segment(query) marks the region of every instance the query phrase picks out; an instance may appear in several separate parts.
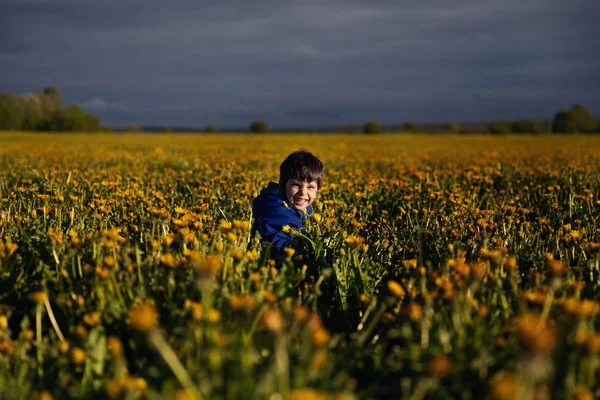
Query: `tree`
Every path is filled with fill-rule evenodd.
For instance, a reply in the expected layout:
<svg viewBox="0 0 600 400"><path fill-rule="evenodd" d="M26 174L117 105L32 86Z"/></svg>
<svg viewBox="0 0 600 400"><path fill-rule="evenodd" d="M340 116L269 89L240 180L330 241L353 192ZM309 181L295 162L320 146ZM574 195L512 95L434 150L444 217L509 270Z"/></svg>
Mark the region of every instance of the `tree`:
<svg viewBox="0 0 600 400"><path fill-rule="evenodd" d="M521 120L512 122L510 130L515 133L541 133L543 130L543 126L539 121L529 120Z"/></svg>
<svg viewBox="0 0 600 400"><path fill-rule="evenodd" d="M511 132L511 123L508 121L495 121L491 123L490 128L490 132L494 134L507 134Z"/></svg>
<svg viewBox="0 0 600 400"><path fill-rule="evenodd" d="M97 116L83 112L78 106L73 105L63 108L61 95L55 87L45 87L42 93L30 93L19 96L8 94L0 94L0 129L27 130L81 131L94 132L100 130L100 121Z"/></svg>
<svg viewBox="0 0 600 400"><path fill-rule="evenodd" d="M577 122L575 116L572 111L568 110L561 110L554 116L552 124L552 133L577 133L578 129Z"/></svg>
<svg viewBox="0 0 600 400"><path fill-rule="evenodd" d="M421 131L420 127L415 123L410 121L407 121L402 124L402 128L404 132L413 133L417 133Z"/></svg>
<svg viewBox="0 0 600 400"><path fill-rule="evenodd" d="M266 133L270 130L266 122L258 120L254 120L250 125L249 128L250 132L255 133Z"/></svg>
<svg viewBox="0 0 600 400"><path fill-rule="evenodd" d="M50 123L50 129L54 131L74 131L79 132L88 131L88 117L77 105L71 105L55 113L55 114Z"/></svg>
<svg viewBox="0 0 600 400"><path fill-rule="evenodd" d="M96 116L92 114L84 113L85 119L85 128L84 130L88 132L97 132L101 130L101 128L100 119Z"/></svg>
<svg viewBox="0 0 600 400"><path fill-rule="evenodd" d="M4 94L0 94L0 130L17 130L21 129L22 114L20 106L18 102L17 97L11 94L6 94L2 93Z"/></svg>
<svg viewBox="0 0 600 400"><path fill-rule="evenodd" d="M579 104L574 104L570 110L574 117L578 132L589 133L598 131L598 121L593 118L591 114L587 111L583 105Z"/></svg>
<svg viewBox="0 0 600 400"><path fill-rule="evenodd" d="M57 88L53 87L45 87L42 92L45 95L52 99L57 109L63 108L62 107L62 97L60 93Z"/></svg>
<svg viewBox="0 0 600 400"><path fill-rule="evenodd" d="M19 97L20 102L22 106L22 114L21 129L23 130L30 131L37 130L45 117L42 112L42 107L41 103L40 96L36 94L29 93L23 95Z"/></svg>
<svg viewBox="0 0 600 400"><path fill-rule="evenodd" d="M210 124L205 128L205 132L208 133L213 133L217 132L217 129L215 125L214 124Z"/></svg>
<svg viewBox="0 0 600 400"><path fill-rule="evenodd" d="M460 125L458 123L454 122L449 124L448 129L451 133L460 133L461 129Z"/></svg>
<svg viewBox="0 0 600 400"><path fill-rule="evenodd" d="M131 124L127 124L123 129L123 133L124 132L140 133L144 131L143 130L139 125L130 123Z"/></svg>
<svg viewBox="0 0 600 400"><path fill-rule="evenodd" d="M364 123L362 128L362 132L366 134L376 134L381 133L381 127L380 125L377 121L371 120Z"/></svg>

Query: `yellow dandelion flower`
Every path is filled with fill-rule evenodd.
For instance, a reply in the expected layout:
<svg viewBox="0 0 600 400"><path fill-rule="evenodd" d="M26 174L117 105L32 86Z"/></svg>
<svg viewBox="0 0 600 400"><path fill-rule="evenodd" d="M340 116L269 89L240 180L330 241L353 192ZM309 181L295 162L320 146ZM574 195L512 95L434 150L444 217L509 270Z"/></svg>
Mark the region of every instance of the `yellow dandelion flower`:
<svg viewBox="0 0 600 400"><path fill-rule="evenodd" d="M422 310L421 306L417 303L410 303L406 308L406 312L411 320L416 322L421 320L422 316Z"/></svg>
<svg viewBox="0 0 600 400"><path fill-rule="evenodd" d="M326 345L329 341L330 337L330 334L325 328L321 327L316 327L312 332L312 340L313 344L317 347L321 347Z"/></svg>
<svg viewBox="0 0 600 400"><path fill-rule="evenodd" d="M246 253L246 255L249 261L255 261L258 259L259 255L259 253L255 250L248 250Z"/></svg>
<svg viewBox="0 0 600 400"><path fill-rule="evenodd" d="M229 221L222 220L220 224L220 232L225 235L226 234L231 230L233 226L232 222L227 222Z"/></svg>
<svg viewBox="0 0 600 400"><path fill-rule="evenodd" d="M531 313L527 313L516 318L512 323L516 333L525 349L533 353L549 354L553 351L556 345L556 336L554 328L549 325L547 321L543 319L538 315Z"/></svg>
<svg viewBox="0 0 600 400"><path fill-rule="evenodd" d="M262 322L265 327L269 330L273 332L279 332L283 330L285 324L283 319L280 313L277 309L273 308L267 308L263 314L262 318Z"/></svg>
<svg viewBox="0 0 600 400"><path fill-rule="evenodd" d="M180 262L174 255L170 253L167 253L160 256L160 263L163 265L173 269L178 267Z"/></svg>
<svg viewBox="0 0 600 400"><path fill-rule="evenodd" d="M235 244L238 238L236 234L232 232L229 232L226 237L227 242L231 244Z"/></svg>
<svg viewBox="0 0 600 400"><path fill-rule="evenodd" d="M324 400L327 398L325 394L323 394L318 391L314 389L306 388L298 388L293 390L290 394L290 400Z"/></svg>
<svg viewBox="0 0 600 400"><path fill-rule="evenodd" d="M345 239L345 243L349 245L347 246L354 248L359 246L363 244L365 240L363 237L357 236L349 236Z"/></svg>
<svg viewBox="0 0 600 400"><path fill-rule="evenodd" d="M209 322L214 323L216 323L220 321L221 317L221 313L219 310L215 309L211 309L208 313L207 317Z"/></svg>
<svg viewBox="0 0 600 400"><path fill-rule="evenodd" d="M78 347L75 347L71 349L71 362L76 365L79 365L84 363L87 357L87 353L82 349Z"/></svg>
<svg viewBox="0 0 600 400"><path fill-rule="evenodd" d="M154 305L148 302L147 302L139 306L134 306L129 309L128 313L128 317L131 325L137 330L144 332L149 330L157 324L158 320L158 314L156 309Z"/></svg>
<svg viewBox="0 0 600 400"><path fill-rule="evenodd" d="M490 383L490 391L492 395L495 400L514 400L516 395L518 384L518 377L512 373L504 372L500 372L493 377Z"/></svg>
<svg viewBox="0 0 600 400"><path fill-rule="evenodd" d="M84 322L88 325L92 327L98 324L101 320L101 313L99 312L92 312L84 315L83 318Z"/></svg>
<svg viewBox="0 0 600 400"><path fill-rule="evenodd" d="M28 295L29 300L30 300L37 304L44 304L48 299L48 295L46 292L42 291L35 291L37 292L33 292Z"/></svg>
<svg viewBox="0 0 600 400"><path fill-rule="evenodd" d="M277 297L272 293L266 290L262 290L261 289L260 294L267 302L272 303L276 302L277 301Z"/></svg>

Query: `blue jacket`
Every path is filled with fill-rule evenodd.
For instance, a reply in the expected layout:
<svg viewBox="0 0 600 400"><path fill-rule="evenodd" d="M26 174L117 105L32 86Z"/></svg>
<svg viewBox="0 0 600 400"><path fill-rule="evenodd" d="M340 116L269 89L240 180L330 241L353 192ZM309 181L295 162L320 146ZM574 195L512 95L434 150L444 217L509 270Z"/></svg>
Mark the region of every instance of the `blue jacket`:
<svg viewBox="0 0 600 400"><path fill-rule="evenodd" d="M294 238L291 234L283 232L281 227L288 225L292 228L299 230L303 230L303 222L313 211L311 204L306 208L305 212L294 209L285 199L285 195L281 190L278 184L274 182L270 182L266 188L262 189L259 195L253 201L253 209L254 222L252 232L252 236L258 231L261 236L261 241L271 243L271 258L275 259L282 258L285 247L292 247L292 243Z"/></svg>

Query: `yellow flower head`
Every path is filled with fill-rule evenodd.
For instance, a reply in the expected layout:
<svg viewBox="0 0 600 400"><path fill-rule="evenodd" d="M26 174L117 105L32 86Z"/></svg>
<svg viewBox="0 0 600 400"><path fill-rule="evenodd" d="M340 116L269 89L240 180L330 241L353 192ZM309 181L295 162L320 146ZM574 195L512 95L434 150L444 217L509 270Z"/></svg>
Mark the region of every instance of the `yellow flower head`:
<svg viewBox="0 0 600 400"><path fill-rule="evenodd" d="M48 299L48 295L46 292L42 291L37 291L29 294L28 297L30 300L38 304L42 304L46 302Z"/></svg>
<svg viewBox="0 0 600 400"><path fill-rule="evenodd" d="M363 244L365 240L363 237L357 236L348 236L345 240L345 241L347 245L353 248L358 247L358 246Z"/></svg>
<svg viewBox="0 0 600 400"><path fill-rule="evenodd" d="M139 306L135 306L130 308L128 312L128 316L131 324L135 329L143 332L148 331L156 325L158 321L158 314L156 309L154 305L148 302Z"/></svg>
<svg viewBox="0 0 600 400"><path fill-rule="evenodd" d="M388 281L388 289L391 294L396 297L400 299L404 298L406 294L406 292L402 286L397 282L392 280Z"/></svg>

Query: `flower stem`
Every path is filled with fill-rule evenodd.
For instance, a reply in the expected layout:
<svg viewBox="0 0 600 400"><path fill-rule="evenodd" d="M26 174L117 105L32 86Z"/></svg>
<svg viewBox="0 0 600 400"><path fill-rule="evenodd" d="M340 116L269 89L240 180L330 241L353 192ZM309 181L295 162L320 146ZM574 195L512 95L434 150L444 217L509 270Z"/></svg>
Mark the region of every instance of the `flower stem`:
<svg viewBox="0 0 600 400"><path fill-rule="evenodd" d="M154 345L174 374L182 386L192 395L195 400L202 400L203 396L193 382L189 374L176 355L168 343L166 342L157 328L152 328L148 334L149 341Z"/></svg>
<svg viewBox="0 0 600 400"><path fill-rule="evenodd" d="M57 335L62 343L63 342L66 341L65 340L63 335L54 316L50 303L48 299L46 299L44 305L45 303L46 310L53 326Z"/></svg>
<svg viewBox="0 0 600 400"><path fill-rule="evenodd" d="M42 350L42 309L41 304L37 304L36 307L36 350L38 366L38 375L43 377L43 372L42 363L43 359Z"/></svg>

